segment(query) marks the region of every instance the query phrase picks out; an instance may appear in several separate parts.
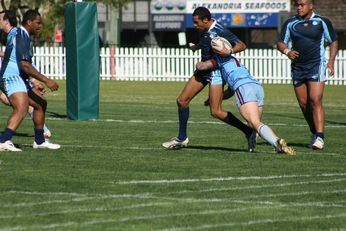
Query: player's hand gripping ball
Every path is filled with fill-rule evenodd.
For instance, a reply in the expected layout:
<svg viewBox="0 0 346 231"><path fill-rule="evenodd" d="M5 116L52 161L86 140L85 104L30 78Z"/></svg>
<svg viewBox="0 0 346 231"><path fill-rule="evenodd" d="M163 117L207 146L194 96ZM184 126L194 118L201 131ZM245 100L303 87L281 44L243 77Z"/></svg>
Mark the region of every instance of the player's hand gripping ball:
<svg viewBox="0 0 346 231"><path fill-rule="evenodd" d="M232 49L232 46L230 42L226 39L222 37L216 36L218 37L214 37L211 41L211 46L214 51L219 51L223 49L223 47L224 47L229 50Z"/></svg>

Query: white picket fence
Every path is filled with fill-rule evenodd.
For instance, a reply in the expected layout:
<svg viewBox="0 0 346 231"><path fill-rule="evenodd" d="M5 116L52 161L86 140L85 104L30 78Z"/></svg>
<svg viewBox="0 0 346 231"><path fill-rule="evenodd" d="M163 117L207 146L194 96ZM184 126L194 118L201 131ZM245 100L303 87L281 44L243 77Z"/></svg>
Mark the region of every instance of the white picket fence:
<svg viewBox="0 0 346 231"><path fill-rule="evenodd" d="M183 48L102 48L100 54L100 79L105 80L147 81L187 81L193 73L195 64L200 58L200 53L191 51ZM240 60L249 70L252 75L263 83L284 84L291 82L290 71L290 60L275 49L248 49L236 55ZM62 79L66 79L66 69L65 48L61 47L35 47L34 51L35 53L34 62L38 69L51 78ZM328 84L339 85L346 85L346 50L339 50L335 65L335 72L334 77L328 77Z"/></svg>

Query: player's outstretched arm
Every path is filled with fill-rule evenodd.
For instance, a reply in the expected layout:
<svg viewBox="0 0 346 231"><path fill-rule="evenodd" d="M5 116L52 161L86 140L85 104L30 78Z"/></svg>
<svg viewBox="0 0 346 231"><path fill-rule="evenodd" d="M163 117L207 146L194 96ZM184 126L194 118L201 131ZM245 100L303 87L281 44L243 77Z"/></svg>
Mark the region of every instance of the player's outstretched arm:
<svg viewBox="0 0 346 231"><path fill-rule="evenodd" d="M200 49L200 44L188 43L188 48L194 52Z"/></svg>
<svg viewBox="0 0 346 231"><path fill-rule="evenodd" d="M239 41L239 43L238 41L232 49L232 53L230 54L234 54L244 51L246 48L246 44L241 41Z"/></svg>
<svg viewBox="0 0 346 231"><path fill-rule="evenodd" d="M54 91L58 90L59 87L56 81L50 79L36 70L32 65L32 64L27 61L22 60L20 63L21 69L27 74L33 78L34 78L44 83L50 90Z"/></svg>

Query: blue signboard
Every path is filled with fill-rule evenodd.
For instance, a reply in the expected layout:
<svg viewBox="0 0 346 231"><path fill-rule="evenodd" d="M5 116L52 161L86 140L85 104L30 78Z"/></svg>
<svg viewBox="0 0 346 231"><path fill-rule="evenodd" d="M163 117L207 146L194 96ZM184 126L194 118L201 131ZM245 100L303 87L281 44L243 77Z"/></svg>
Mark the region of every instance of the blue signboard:
<svg viewBox="0 0 346 231"><path fill-rule="evenodd" d="M246 21L247 27L277 27L278 23L278 14L276 13L250 13L246 14Z"/></svg>
<svg viewBox="0 0 346 231"><path fill-rule="evenodd" d="M185 30L186 24L185 22L186 14L152 14L152 30L155 31L181 31Z"/></svg>
<svg viewBox="0 0 346 231"><path fill-rule="evenodd" d="M212 17L217 20L217 22L224 26L225 27L237 27L258 28L262 28L266 27L269 28L273 28L277 27L278 23L278 14L276 13L224 13L222 14L213 14ZM193 28L194 26L193 27L192 15L187 15L186 24L186 28Z"/></svg>

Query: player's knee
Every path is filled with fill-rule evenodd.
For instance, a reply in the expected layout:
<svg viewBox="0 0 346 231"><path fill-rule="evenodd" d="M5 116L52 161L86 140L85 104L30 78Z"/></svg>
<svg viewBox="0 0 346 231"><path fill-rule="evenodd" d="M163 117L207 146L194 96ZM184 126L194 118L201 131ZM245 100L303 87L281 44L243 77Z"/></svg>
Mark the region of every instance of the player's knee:
<svg viewBox="0 0 346 231"><path fill-rule="evenodd" d="M29 95L30 99L35 103L32 103L31 106L33 106L35 110L43 110L41 111L46 112L47 105L47 101L44 99L34 94L30 94L32 95Z"/></svg>
<svg viewBox="0 0 346 231"><path fill-rule="evenodd" d="M259 130L258 129L262 123L258 120L256 119L249 119L251 120L247 121L249 127L251 127L253 129Z"/></svg>
<svg viewBox="0 0 346 231"><path fill-rule="evenodd" d="M35 110L42 110L45 114L47 106L47 101L43 99L41 100L40 100L36 102L38 107L39 108L35 108Z"/></svg>
<svg viewBox="0 0 346 231"><path fill-rule="evenodd" d="M186 108L188 106L189 102L188 100L180 97L178 97L176 102L177 102L178 107L181 108Z"/></svg>
<svg viewBox="0 0 346 231"><path fill-rule="evenodd" d="M312 108L313 107L321 107L322 105L322 99L319 97L312 97L310 100Z"/></svg>
<svg viewBox="0 0 346 231"><path fill-rule="evenodd" d="M306 110L307 103L303 101L298 101L299 106L303 111L307 111Z"/></svg>

